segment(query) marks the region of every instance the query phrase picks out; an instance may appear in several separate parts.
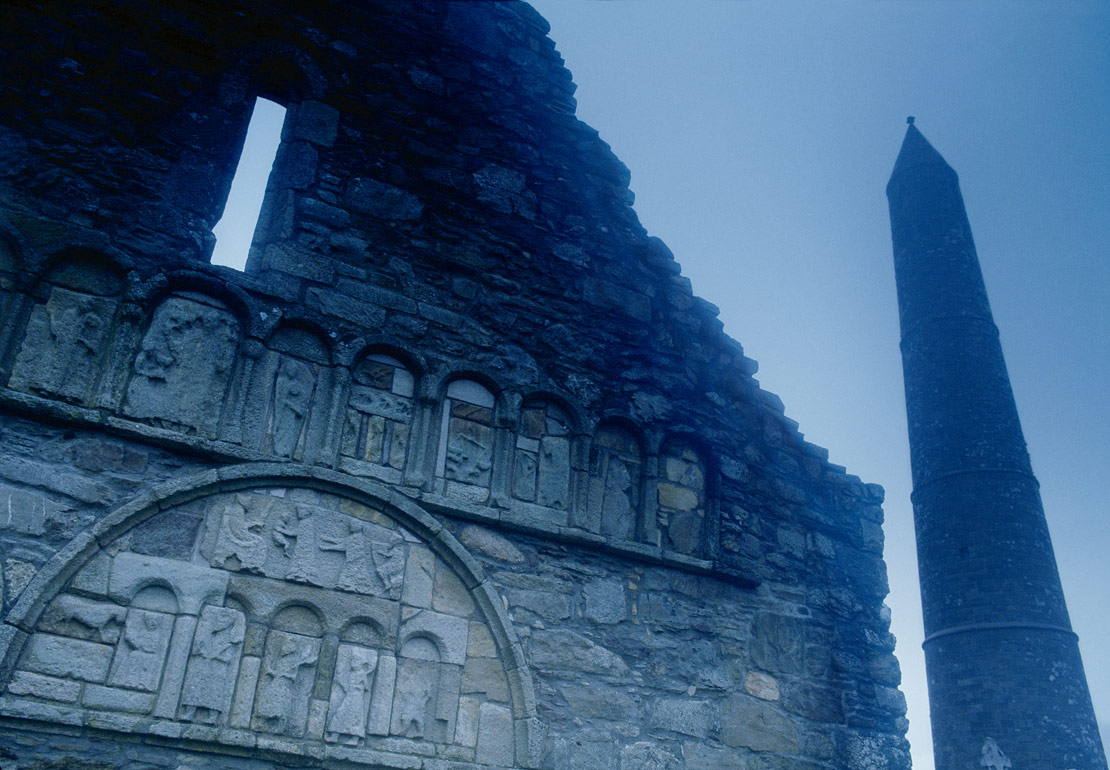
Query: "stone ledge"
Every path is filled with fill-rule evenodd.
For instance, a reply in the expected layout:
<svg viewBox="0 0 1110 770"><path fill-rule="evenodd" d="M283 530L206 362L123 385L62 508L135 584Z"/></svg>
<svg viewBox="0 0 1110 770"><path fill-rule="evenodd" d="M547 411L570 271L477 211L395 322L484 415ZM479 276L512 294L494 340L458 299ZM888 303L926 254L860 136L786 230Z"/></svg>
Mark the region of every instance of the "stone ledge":
<svg viewBox="0 0 1110 770"><path fill-rule="evenodd" d="M260 759L324 762L324 766L358 766L398 770L512 770L508 767L478 763L452 758L406 756L365 746L355 747L326 744L275 735L257 734L234 728L215 728L123 714L90 714L77 708L62 707L5 695L0 697L0 729L15 731L32 727L38 733L82 734L89 737L108 734L118 741L121 731L129 741L178 748L187 743L189 750L217 755L244 756ZM540 732L533 727L528 736Z"/></svg>

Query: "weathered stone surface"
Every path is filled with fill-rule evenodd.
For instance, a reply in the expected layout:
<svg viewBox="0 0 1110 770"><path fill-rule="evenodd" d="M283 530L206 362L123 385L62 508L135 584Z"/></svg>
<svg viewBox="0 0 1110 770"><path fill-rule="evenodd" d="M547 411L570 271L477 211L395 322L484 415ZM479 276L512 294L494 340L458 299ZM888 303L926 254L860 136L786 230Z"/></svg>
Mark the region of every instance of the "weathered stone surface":
<svg viewBox="0 0 1110 770"><path fill-rule="evenodd" d="M488 529L474 525L467 525L458 533L459 540L470 549L502 562L513 563L522 563L525 559L520 550L507 539Z"/></svg>
<svg viewBox="0 0 1110 770"><path fill-rule="evenodd" d="M720 738L727 746L744 747L761 752L768 751L794 755L798 750L798 729L794 722L763 702L744 695L733 695L722 704Z"/></svg>
<svg viewBox="0 0 1110 770"><path fill-rule="evenodd" d="M748 694L760 699L770 701L778 700L780 695L778 683L772 676L758 672L749 672L744 682L744 689Z"/></svg>
<svg viewBox="0 0 1110 770"><path fill-rule="evenodd" d="M587 618L596 622L606 624L618 623L627 617L627 611L624 585L616 580L601 580L590 582L583 587L583 594L585 602L585 614Z"/></svg>
<svg viewBox="0 0 1110 770"><path fill-rule="evenodd" d="M669 698L656 701L650 720L651 726L694 737L703 738L708 736L713 725L714 719L713 709L709 701L686 698L680 699Z"/></svg>
<svg viewBox="0 0 1110 770"><path fill-rule="evenodd" d="M552 667L599 674L624 675L629 669L624 660L617 654L572 631L560 630L536 631L531 645L532 663L539 667Z"/></svg>

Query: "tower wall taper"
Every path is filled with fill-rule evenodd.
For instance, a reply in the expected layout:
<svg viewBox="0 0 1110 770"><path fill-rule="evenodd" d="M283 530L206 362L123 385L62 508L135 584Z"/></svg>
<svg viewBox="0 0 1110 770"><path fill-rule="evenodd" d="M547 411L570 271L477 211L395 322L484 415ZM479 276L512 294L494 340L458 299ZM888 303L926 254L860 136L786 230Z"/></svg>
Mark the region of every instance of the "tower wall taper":
<svg viewBox="0 0 1110 770"><path fill-rule="evenodd" d="M925 649L937 770L979 769L986 739L993 738L1016 770L1101 769L1106 767L1075 637L1071 630L1037 484L1032 471L956 174L911 124L888 188L902 337L901 341L914 488L913 499L926 640Z"/></svg>

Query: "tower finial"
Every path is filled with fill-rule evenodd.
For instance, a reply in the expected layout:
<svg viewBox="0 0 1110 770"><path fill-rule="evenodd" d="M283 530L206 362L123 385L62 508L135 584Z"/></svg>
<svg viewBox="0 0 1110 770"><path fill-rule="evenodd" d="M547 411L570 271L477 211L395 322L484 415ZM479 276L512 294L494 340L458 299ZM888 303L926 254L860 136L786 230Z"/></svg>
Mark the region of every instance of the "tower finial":
<svg viewBox="0 0 1110 770"><path fill-rule="evenodd" d="M915 117L911 115L906 118L906 121L908 125L914 125L915 121Z"/></svg>

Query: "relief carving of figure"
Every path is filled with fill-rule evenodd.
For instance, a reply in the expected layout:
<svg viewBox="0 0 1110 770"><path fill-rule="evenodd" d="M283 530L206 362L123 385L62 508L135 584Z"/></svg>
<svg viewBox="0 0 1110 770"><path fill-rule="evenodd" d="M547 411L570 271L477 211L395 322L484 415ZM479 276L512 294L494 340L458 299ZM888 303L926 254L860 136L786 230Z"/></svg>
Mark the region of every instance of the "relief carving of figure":
<svg viewBox="0 0 1110 770"><path fill-rule="evenodd" d="M163 613L132 609L128 613L123 635L118 645L109 680L111 685L155 692L158 688L173 625L173 617Z"/></svg>
<svg viewBox="0 0 1110 770"><path fill-rule="evenodd" d="M270 632L277 637L275 648L266 658L262 680L257 699L255 715L260 727L271 732L284 733L290 730L290 718L294 710L304 705L296 702L298 677L302 669L315 663L318 653L318 640L277 632Z"/></svg>
<svg viewBox="0 0 1110 770"><path fill-rule="evenodd" d="M303 362L283 356L279 365L274 387L272 434L272 449L275 455L282 457L291 457L299 442L303 427L310 409L315 385L313 370Z"/></svg>
<svg viewBox="0 0 1110 770"><path fill-rule="evenodd" d="M623 461L611 457L608 462L602 504L602 534L631 538L635 521L635 511L630 497L634 479Z"/></svg>
<svg viewBox="0 0 1110 770"><path fill-rule="evenodd" d="M267 543L263 532L267 512L256 505L252 505L248 498L237 497L234 502L230 501L222 512L220 526L212 558L214 566L251 572L262 573L267 553Z"/></svg>
<svg viewBox="0 0 1110 770"><path fill-rule="evenodd" d="M215 724L229 711L240 651L245 635L245 620L243 614L234 609L205 606L199 620L181 696L182 719Z"/></svg>
<svg viewBox="0 0 1110 770"><path fill-rule="evenodd" d="M34 388L82 401L97 374L95 365L105 343L114 301L54 287L46 304L36 306L29 321L22 347L17 357L11 379L11 386L21 389Z"/></svg>
<svg viewBox="0 0 1110 770"><path fill-rule="evenodd" d="M1007 770L1013 766L1010 759L1006 756L993 738L987 737L981 750L981 757L980 766L989 770Z"/></svg>
<svg viewBox="0 0 1110 770"><path fill-rule="evenodd" d="M375 651L342 644L339 651L327 727L326 740L354 745L366 735L366 723L369 707L374 673L377 666L378 655Z"/></svg>
<svg viewBox="0 0 1110 770"><path fill-rule="evenodd" d="M337 578L336 588L361 593L378 593L379 583L384 595L390 598L397 598L403 576L405 555L402 538L390 532L390 543L383 543L372 539L368 525L352 519L349 523L349 536L345 538L321 537L320 550L344 552L345 562Z"/></svg>
<svg viewBox="0 0 1110 770"><path fill-rule="evenodd" d="M297 506L296 510L284 512L273 533L273 539L291 563L285 579L296 582L321 584L323 580L319 573L320 565L319 553L320 546L316 529L316 521L313 517L312 510L305 506Z"/></svg>

